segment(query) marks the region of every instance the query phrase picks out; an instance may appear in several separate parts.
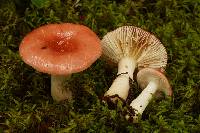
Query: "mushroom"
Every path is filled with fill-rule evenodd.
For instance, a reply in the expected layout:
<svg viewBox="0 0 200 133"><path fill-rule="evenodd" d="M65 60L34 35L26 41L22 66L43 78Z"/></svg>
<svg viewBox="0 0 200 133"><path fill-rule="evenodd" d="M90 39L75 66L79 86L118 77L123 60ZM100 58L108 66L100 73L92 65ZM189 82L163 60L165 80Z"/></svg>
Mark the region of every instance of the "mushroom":
<svg viewBox="0 0 200 133"><path fill-rule="evenodd" d="M166 66L167 62L167 54L165 48L162 44L155 36L148 32L143 30L143 29L133 26L124 26L117 28L117 29L106 34L103 38L101 42L103 51L103 55L105 59L112 62L117 64L118 62L118 70L117 77L113 82L111 86L104 96L106 97L110 97L114 95L118 95L121 98L125 100L127 98L129 89L129 79L133 80L133 74L136 67L140 70L141 69L146 67L153 68L163 68ZM116 98L113 98L114 102Z"/></svg>
<svg viewBox="0 0 200 133"><path fill-rule="evenodd" d="M139 96L131 102L130 107L132 107L134 113L132 114L126 115L126 118L134 122L137 122L138 120L138 114L142 115L143 112L153 97L153 95L158 95L158 97L160 93L157 92L164 92L167 96L171 96L172 94L172 90L167 78L165 76L162 72L155 69L149 68L144 68L137 73L137 81L141 89L143 89L143 90Z"/></svg>
<svg viewBox="0 0 200 133"><path fill-rule="evenodd" d="M72 73L76 73L82 71L86 69L94 63L100 56L102 51L101 49L100 40L94 32L87 27L82 25L75 24L69 23L65 23L61 24L50 24L42 26L34 30L25 36L21 43L19 47L19 51L20 55L25 63L31 66L40 72L47 73L51 75L51 94L54 100L59 101L72 98L72 94L70 90L66 85L67 80Z"/></svg>

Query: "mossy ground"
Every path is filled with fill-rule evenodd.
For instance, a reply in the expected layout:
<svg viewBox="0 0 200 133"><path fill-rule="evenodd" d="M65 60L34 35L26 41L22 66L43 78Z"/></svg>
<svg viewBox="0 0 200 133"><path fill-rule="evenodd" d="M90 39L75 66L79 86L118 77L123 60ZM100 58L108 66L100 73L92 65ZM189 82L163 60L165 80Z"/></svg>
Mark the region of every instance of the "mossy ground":
<svg viewBox="0 0 200 133"><path fill-rule="evenodd" d="M24 132L31 133L42 132L57 132L61 133L66 132L73 133L86 132L103 133L112 132L121 133L136 132L185 133L189 132L200 133L200 67L199 63L200 59L200 0L138 0L134 1L128 0L123 1L119 0L114 1L108 0L38 0L1 0L0 7L0 132L7 132L20 133ZM50 93L50 76L36 71L24 63L19 56L18 48L21 40L27 33L43 24L69 22L83 24L89 27L97 33L100 38L108 32L120 26L127 25L135 25L153 33L162 41L167 50L169 59L166 71L173 89L173 98L157 99L152 101L143 114L141 121L137 124L133 124L125 120L122 112L127 110L120 102L115 109L110 109L107 105L101 102L101 98L110 85L116 74L116 68L109 67L104 61L99 59L92 67L78 74L74 74L70 80L74 93L74 100L70 103L66 101L58 104L52 100ZM132 83L131 92L128 102L136 97L141 92L136 83Z"/></svg>

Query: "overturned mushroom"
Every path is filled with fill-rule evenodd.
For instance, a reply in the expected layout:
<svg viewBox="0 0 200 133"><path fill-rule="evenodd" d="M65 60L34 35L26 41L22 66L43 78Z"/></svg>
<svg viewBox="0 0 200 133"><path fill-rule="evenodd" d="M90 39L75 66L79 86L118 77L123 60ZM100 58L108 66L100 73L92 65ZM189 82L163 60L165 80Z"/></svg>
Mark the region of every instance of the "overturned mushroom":
<svg viewBox="0 0 200 133"><path fill-rule="evenodd" d="M167 78L165 76L163 73L155 69L149 68L145 68L141 70L140 70L137 75L137 81L141 89L143 89L143 90L139 96L131 102L130 106L134 109L134 114L130 114L125 117L128 119L132 119L133 122L137 122L138 120L138 114L141 114L142 116L143 111L144 111L148 104L151 100L154 94L155 96L156 92L163 92L167 95L170 96L172 95L172 90ZM156 93L158 94L160 93Z"/></svg>
<svg viewBox="0 0 200 133"><path fill-rule="evenodd" d="M136 27L132 26L125 26L118 28L115 30L106 34L103 38L101 42L103 50L103 56L108 60L114 63L118 63L118 70L117 77L113 82L111 86L107 92L105 94L106 97L111 97L109 96L117 95L123 99L125 100L127 98L129 89L129 78L133 80L133 74L136 67L139 69L147 67L152 68L163 68L166 66L167 62L167 54L165 48L159 40L153 35L148 32Z"/></svg>
<svg viewBox="0 0 200 133"><path fill-rule="evenodd" d="M54 100L59 101L67 99L71 99L72 94L69 88L65 88L65 84L67 79L72 73L76 73L82 71L86 69L94 62L99 58L101 54L101 50L100 41L96 34L87 27L82 25L67 23L61 24L49 24L38 28L34 30L24 37L20 45L19 50L21 56L24 62L41 72L51 74L51 94Z"/></svg>

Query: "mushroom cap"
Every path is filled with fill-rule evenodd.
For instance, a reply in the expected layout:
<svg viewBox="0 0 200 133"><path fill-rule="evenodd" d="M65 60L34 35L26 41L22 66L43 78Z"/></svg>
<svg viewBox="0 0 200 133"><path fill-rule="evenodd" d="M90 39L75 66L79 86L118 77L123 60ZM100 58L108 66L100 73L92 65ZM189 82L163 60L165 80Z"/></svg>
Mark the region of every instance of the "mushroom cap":
<svg viewBox="0 0 200 133"><path fill-rule="evenodd" d="M157 83L158 91L157 90L157 94L159 97L159 92L164 92L166 95L171 96L172 94L172 90L167 78L166 77L161 71L155 69L149 68L143 68L145 69L141 69L137 74L137 81L141 89L142 89L146 88L150 81L153 81Z"/></svg>
<svg viewBox="0 0 200 133"><path fill-rule="evenodd" d="M87 68L100 57L102 51L100 43L100 40L94 32L87 27L82 25L67 23L61 24L50 24L42 26L34 30L25 36L21 43L19 47L19 51L20 55L24 61L24 62L28 64L37 70L46 73L54 75L67 75L73 73L79 72Z"/></svg>
<svg viewBox="0 0 200 133"><path fill-rule="evenodd" d="M137 65L138 68L141 69L147 67L154 68L158 68L165 67L167 63L167 53L165 48L161 42L155 36L148 32L143 30L143 29L133 26L124 26L117 28L117 29L106 34L101 41L103 52L103 57L112 62L117 63L121 60L120 59L126 56L131 57L136 61Z"/></svg>

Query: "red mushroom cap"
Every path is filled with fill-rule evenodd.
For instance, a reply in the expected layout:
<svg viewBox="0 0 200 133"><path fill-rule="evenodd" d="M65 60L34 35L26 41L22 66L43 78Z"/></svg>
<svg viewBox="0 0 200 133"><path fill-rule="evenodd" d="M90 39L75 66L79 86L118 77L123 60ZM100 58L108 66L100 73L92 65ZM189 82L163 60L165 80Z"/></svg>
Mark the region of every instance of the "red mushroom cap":
<svg viewBox="0 0 200 133"><path fill-rule="evenodd" d="M82 71L89 67L92 63L96 61L96 59L100 57L102 51L101 49L100 40L94 32L87 27L82 25L67 23L61 24L49 24L38 28L34 30L24 37L20 45L19 50L21 56L24 62L28 64L37 70L41 72L48 73L54 75L66 75Z"/></svg>
<svg viewBox="0 0 200 133"><path fill-rule="evenodd" d="M167 78L166 77L163 73L161 69L160 70L158 69L148 68L144 68L140 70L137 74L137 81L138 83L141 88L142 89L146 88L146 87L149 83L150 81L154 81L156 82L158 86L158 90L156 94L159 98L160 94L159 92L164 92L166 95L171 96L172 96L172 89Z"/></svg>

